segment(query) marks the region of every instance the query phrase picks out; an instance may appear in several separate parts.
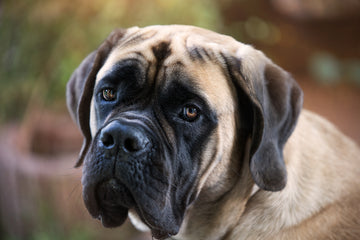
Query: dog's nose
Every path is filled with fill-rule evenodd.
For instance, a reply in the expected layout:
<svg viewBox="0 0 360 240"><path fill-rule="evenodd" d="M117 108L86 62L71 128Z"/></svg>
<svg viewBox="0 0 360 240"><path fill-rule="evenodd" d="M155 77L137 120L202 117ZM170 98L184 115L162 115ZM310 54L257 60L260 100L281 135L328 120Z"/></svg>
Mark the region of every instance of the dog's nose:
<svg viewBox="0 0 360 240"><path fill-rule="evenodd" d="M144 132L144 130L138 127L134 126L134 124L129 123L115 120L110 123L105 127L101 131L100 136L100 140L105 149L114 150L118 149L126 153L133 153L142 152L148 145L149 139Z"/></svg>

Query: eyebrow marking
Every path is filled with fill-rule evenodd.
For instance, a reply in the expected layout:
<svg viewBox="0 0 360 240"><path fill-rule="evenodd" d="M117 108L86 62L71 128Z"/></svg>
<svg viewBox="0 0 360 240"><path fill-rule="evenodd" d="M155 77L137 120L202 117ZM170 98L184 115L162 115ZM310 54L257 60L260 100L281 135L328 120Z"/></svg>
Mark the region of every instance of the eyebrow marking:
<svg viewBox="0 0 360 240"><path fill-rule="evenodd" d="M157 45L152 47L152 50L154 55L156 59L158 64L157 63L158 67L171 53L170 44L170 42L166 42L165 41L161 42Z"/></svg>
<svg viewBox="0 0 360 240"><path fill-rule="evenodd" d="M163 41L156 45L151 48L151 49L153 53L156 60L155 69L155 73L153 77L154 81L153 87L153 91L155 91L156 84L161 67L165 60L172 52L170 46L170 42L168 41Z"/></svg>

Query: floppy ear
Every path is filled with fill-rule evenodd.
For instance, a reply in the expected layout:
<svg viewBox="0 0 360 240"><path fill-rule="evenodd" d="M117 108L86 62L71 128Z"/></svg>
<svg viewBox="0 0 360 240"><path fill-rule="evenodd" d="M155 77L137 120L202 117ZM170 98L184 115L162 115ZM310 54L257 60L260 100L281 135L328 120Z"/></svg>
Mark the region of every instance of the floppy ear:
<svg viewBox="0 0 360 240"><path fill-rule="evenodd" d="M67 85L66 97L67 99L67 104L70 114L81 130L84 137L83 145L76 163L75 167L80 167L89 148L92 139L90 129L89 118L90 120L90 106L97 73L104 63L107 57L113 48L123 36L126 30L118 29L113 31L103 43L99 47L99 48L87 56L73 73Z"/></svg>
<svg viewBox="0 0 360 240"><path fill-rule="evenodd" d="M243 116L252 119L252 129L250 129L252 141L250 152L250 171L255 182L260 188L270 191L277 191L281 190L285 187L287 179L287 173L285 163L283 157L283 147L291 134L295 126L302 107L303 95L301 88L289 74L274 64L259 51L253 49L245 56L239 56L226 59L231 77L235 84L248 99L251 106L250 111L251 116Z"/></svg>

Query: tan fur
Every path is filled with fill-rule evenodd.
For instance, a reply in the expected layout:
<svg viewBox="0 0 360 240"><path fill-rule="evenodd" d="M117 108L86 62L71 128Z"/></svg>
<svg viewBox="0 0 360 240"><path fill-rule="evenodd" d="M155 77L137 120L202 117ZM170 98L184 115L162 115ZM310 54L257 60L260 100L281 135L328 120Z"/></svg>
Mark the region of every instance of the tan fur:
<svg viewBox="0 0 360 240"><path fill-rule="evenodd" d="M286 146L285 151L288 173L288 182L286 188L279 192L270 192L259 190L250 196L252 184L250 173L243 173L239 178L235 187L219 201L206 203L206 199L200 197L198 202L188 212L188 219L179 235L173 239L229 239L317 239L359 239L360 233L360 177L359 149L356 144L346 137L331 124L322 118L310 112L304 110L299 120L298 126ZM325 139L322 135L326 135Z"/></svg>
<svg viewBox="0 0 360 240"><path fill-rule="evenodd" d="M181 61L193 78L198 80L195 84L199 87L199 91L219 114L219 126L212 136L203 155L203 164L200 170L197 183L198 198L187 210L184 221L178 235L172 237L172 239L214 240L271 239L360 239L360 151L358 146L340 132L331 124L322 118L303 109L295 130L285 146L284 154L288 175L286 187L282 191L272 192L261 190L254 184L249 169L249 146L247 146L241 167L238 159L241 154L236 148L237 144L236 132L239 124L236 115L236 93L222 71L225 66L221 59L216 63L195 63L188 58L186 52L194 46L199 45L213 49L214 58L221 51L231 53L242 59L244 75L254 79L259 78L267 64L272 63L262 53L247 45L239 43L231 38L196 28L188 28L185 32L182 26L174 26L167 31L158 31L156 26L143 29L133 28L129 29L121 44L112 51L104 65L97 74L97 82L119 60L134 56L134 50L144 53L147 62L152 63L156 60L151 51L151 47L164 40L171 39L172 55L167 58L161 71L170 71L176 62ZM140 35L146 38L141 44L132 44L133 39ZM172 37L172 32L178 32L177 37ZM96 132L94 123L91 132ZM92 113L90 122L95 121ZM150 69L150 74L154 73L155 69ZM209 43L208 38L214 40Z"/></svg>
<svg viewBox="0 0 360 240"><path fill-rule="evenodd" d="M359 157L360 152L356 144L343 135L331 124L317 115L304 110L300 118L296 129L285 148L285 159L287 163L288 179L286 188L282 191L273 193L263 191L259 191L248 200L248 205L240 219L238 227L233 231L229 239L358 239L360 232L360 223L358 217L360 213L360 206L358 201L360 196L359 187L360 166Z"/></svg>

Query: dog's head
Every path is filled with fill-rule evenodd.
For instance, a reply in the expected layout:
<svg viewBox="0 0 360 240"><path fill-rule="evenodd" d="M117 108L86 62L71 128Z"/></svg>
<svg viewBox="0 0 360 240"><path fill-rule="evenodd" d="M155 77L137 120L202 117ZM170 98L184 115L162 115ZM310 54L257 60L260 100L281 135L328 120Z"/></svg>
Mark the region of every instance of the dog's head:
<svg viewBox="0 0 360 240"><path fill-rule="evenodd" d="M84 162L82 184L85 204L92 216L100 218L104 226L113 227L121 225L127 217L129 210L135 212L150 229L155 237L161 238L176 234L181 226L186 210L202 191L211 190L213 195L222 194L232 173L241 168L245 154L249 156L249 170L255 183L264 190L279 191L286 185L286 169L282 154L283 147L294 127L302 105L302 92L293 79L285 72L274 64L260 52L229 37L198 28L187 26L152 26L152 27L115 30L100 47L86 58L72 75L67 88L68 107L84 136L84 143L76 167ZM250 140L250 147L246 151L245 144Z"/></svg>

